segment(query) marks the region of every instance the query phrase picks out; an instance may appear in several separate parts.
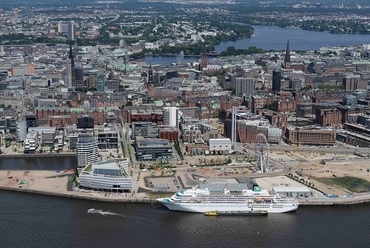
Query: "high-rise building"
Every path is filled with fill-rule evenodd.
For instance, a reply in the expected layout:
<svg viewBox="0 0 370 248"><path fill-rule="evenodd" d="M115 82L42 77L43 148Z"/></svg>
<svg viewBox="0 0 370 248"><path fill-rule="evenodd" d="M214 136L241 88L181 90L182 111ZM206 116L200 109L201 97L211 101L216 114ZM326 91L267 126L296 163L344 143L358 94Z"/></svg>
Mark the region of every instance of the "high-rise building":
<svg viewBox="0 0 370 248"><path fill-rule="evenodd" d="M69 40L74 40L72 41L76 40L76 32L75 23L73 21L69 21L68 23L68 27L67 38Z"/></svg>
<svg viewBox="0 0 370 248"><path fill-rule="evenodd" d="M24 120L22 120L17 122L16 139L19 142L21 142L25 140L27 135L27 122Z"/></svg>
<svg viewBox="0 0 370 248"><path fill-rule="evenodd" d="M89 136L85 136L80 134L78 138L76 150L76 152L78 163L78 168L82 168L89 164L93 164L97 162L98 160L98 143L93 137Z"/></svg>
<svg viewBox="0 0 370 248"><path fill-rule="evenodd" d="M240 77L235 79L235 94L238 95L243 95L247 96L252 95L255 89L255 85L256 79L254 78L246 78Z"/></svg>
<svg viewBox="0 0 370 248"><path fill-rule="evenodd" d="M58 22L58 27L57 25L58 31L58 33L68 33L68 24L64 22Z"/></svg>
<svg viewBox="0 0 370 248"><path fill-rule="evenodd" d="M273 71L272 82L272 91L275 92L279 92L281 89L281 79L282 81L281 71L277 71L275 70Z"/></svg>
<svg viewBox="0 0 370 248"><path fill-rule="evenodd" d="M163 110L163 124L169 126L178 127L179 125L179 111L177 107L164 107Z"/></svg>

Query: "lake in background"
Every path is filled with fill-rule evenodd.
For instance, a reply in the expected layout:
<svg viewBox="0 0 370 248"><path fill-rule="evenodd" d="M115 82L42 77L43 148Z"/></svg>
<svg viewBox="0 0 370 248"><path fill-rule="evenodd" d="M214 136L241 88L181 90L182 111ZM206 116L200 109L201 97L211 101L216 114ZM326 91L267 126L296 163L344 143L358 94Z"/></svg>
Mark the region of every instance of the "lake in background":
<svg viewBox="0 0 370 248"><path fill-rule="evenodd" d="M254 32L253 37L233 41L223 42L214 47L216 51L225 51L229 46L233 46L238 49L245 49L252 46L266 50L285 50L286 48L287 41L290 40L290 50L317 50L321 47L334 46L345 46L365 44L370 44L370 35L354 34L332 34L324 32L318 32L310 31L294 28L282 28L274 26L254 26Z"/></svg>
<svg viewBox="0 0 370 248"><path fill-rule="evenodd" d="M317 50L321 47L334 46L345 46L366 44L370 44L370 35L354 34L333 34L322 32L307 31L305 30L293 28L282 28L274 26L253 26L255 31L253 37L241 39L236 41L221 42L219 45L215 46L215 50L220 52L225 51L228 47L233 46L237 49L246 49L251 46L253 46L267 50L273 49L274 50L285 50L286 48L287 41L290 40L290 50ZM181 53L177 56L145 56L145 60L147 64L155 64L168 65L179 62L191 62L195 61L200 62L202 57L198 56L194 56L184 57Z"/></svg>

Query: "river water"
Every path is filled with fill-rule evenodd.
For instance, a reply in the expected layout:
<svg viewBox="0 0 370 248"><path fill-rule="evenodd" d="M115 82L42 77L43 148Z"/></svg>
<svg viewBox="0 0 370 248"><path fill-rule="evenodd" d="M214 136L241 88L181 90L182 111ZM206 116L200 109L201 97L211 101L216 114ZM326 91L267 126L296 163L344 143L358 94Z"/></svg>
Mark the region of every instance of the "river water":
<svg viewBox="0 0 370 248"><path fill-rule="evenodd" d="M0 217L0 227L1 247L132 247L368 247L368 231L370 227L370 204L349 206L299 207L296 212L283 214L271 214L267 216L255 216L237 217L233 216L215 217L197 214L167 211L162 205L138 204L108 203L30 194L16 192L0 191L1 204ZM53 165L52 169L63 168L70 163L63 158L44 159L40 158L38 168L50 168L50 161ZM16 159L1 159L1 168L16 169L18 164ZM95 215L86 213L89 208L107 210L118 215ZM75 166L70 164L70 169Z"/></svg>

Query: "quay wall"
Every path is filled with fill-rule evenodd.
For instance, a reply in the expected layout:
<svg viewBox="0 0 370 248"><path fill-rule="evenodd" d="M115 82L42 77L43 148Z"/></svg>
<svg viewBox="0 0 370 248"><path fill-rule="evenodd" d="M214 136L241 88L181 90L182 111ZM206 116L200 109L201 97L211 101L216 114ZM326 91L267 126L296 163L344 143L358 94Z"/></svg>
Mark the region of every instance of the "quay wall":
<svg viewBox="0 0 370 248"><path fill-rule="evenodd" d="M96 201L107 202L128 203L148 203L152 205L156 203L157 203L156 199L149 198L147 197L143 198L143 197L121 198L105 198L88 195L77 195L72 193L74 192L69 193L53 192L37 190L33 190L24 188L13 188L2 186L0 186L0 190L14 191L19 192L30 193L35 194L62 197L80 199L85 200Z"/></svg>
<svg viewBox="0 0 370 248"><path fill-rule="evenodd" d="M142 197L120 198L99 197L88 195L83 195L75 194L72 190L71 193L52 192L48 191L37 190L33 190L25 188L17 188L2 186L0 186L0 190L14 191L21 192L36 194L72 198L85 200L106 202L127 203L147 203L153 205L157 203L156 199L151 198L147 197ZM326 199L324 198L319 200L317 199L298 199L300 206L323 206L348 205L368 203L370 202L370 195L366 195L362 197L353 198L331 199Z"/></svg>
<svg viewBox="0 0 370 248"><path fill-rule="evenodd" d="M370 195L366 195L366 196L354 198L349 198L329 199L331 198L326 199L324 198L319 200L317 199L308 199L304 200L298 199L299 205L302 206L326 206L345 205L350 205L368 203L370 202Z"/></svg>

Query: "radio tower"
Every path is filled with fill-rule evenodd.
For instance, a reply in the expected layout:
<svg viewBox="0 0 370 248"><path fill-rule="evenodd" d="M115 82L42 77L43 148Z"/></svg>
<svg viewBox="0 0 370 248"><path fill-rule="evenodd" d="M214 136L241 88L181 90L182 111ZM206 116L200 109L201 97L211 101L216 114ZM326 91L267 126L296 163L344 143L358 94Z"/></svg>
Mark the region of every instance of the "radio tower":
<svg viewBox="0 0 370 248"><path fill-rule="evenodd" d="M232 139L232 149L235 150L236 150L236 110L235 106L232 106L232 128L231 132L233 133L231 133Z"/></svg>

